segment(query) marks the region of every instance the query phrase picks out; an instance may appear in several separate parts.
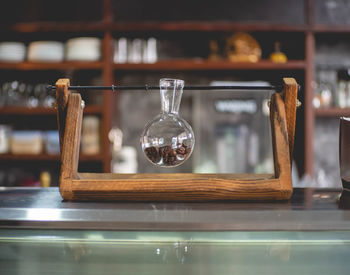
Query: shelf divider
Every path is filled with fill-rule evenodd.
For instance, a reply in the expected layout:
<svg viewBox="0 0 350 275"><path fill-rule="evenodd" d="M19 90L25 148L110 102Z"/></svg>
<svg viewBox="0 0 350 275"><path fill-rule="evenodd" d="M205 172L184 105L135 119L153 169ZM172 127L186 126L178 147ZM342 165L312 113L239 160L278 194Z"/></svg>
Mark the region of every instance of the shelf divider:
<svg viewBox="0 0 350 275"><path fill-rule="evenodd" d="M321 108L314 108L314 112L316 117L327 117L332 118L330 117L338 118L344 116L346 117L350 117L350 107L344 108L336 107L332 107L328 108L325 107Z"/></svg>

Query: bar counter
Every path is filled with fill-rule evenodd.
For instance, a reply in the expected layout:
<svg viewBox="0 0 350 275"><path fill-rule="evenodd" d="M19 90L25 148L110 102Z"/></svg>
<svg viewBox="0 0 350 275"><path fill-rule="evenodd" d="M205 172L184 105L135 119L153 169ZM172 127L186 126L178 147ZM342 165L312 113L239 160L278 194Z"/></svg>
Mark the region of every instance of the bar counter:
<svg viewBox="0 0 350 275"><path fill-rule="evenodd" d="M295 189L291 200L278 202L228 202L192 203L183 203L123 202L63 202L57 188L34 189L8 188L1 188L0 193L0 228L35 229L44 228L59 229L112 230L126 231L130 230L137 231L258 231L346 231L350 229L350 196L338 190Z"/></svg>
<svg viewBox="0 0 350 275"><path fill-rule="evenodd" d="M233 202L187 203L85 202L63 202L57 188L37 189L2 189L0 193L0 274L26 274L30 275L63 274L85 275L106 274L197 274L210 275L243 274L248 275L295 274L342 275L349 274L350 236L350 225L349 196L339 191L306 189L295 189L291 200L283 202Z"/></svg>

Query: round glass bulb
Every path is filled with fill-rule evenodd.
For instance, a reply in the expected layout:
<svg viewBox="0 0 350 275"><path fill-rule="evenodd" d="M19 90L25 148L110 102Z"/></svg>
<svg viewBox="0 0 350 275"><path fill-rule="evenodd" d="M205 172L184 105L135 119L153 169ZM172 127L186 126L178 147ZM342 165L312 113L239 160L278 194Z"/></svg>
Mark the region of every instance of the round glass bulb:
<svg viewBox="0 0 350 275"><path fill-rule="evenodd" d="M182 96L184 84L183 80L165 78L160 80L161 111L155 118L147 123L141 136L141 143L142 149L149 161L155 165L163 167L174 167L180 165L189 158L192 153L195 143L195 139L193 131L190 125L185 120L180 117L178 113Z"/></svg>

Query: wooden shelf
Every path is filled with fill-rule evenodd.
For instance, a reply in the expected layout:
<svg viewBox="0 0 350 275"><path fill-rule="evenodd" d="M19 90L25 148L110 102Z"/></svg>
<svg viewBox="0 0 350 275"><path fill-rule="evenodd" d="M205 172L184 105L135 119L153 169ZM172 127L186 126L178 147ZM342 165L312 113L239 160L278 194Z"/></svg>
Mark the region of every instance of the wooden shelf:
<svg viewBox="0 0 350 275"><path fill-rule="evenodd" d="M42 107L38 107L32 108L17 106L7 106L3 107L0 107L0 115L56 115L56 109L52 108ZM102 114L103 112L103 107L100 105L87 105L84 109L84 114Z"/></svg>
<svg viewBox="0 0 350 275"><path fill-rule="evenodd" d="M198 59L180 59L178 60L168 60L160 61L151 64L147 63L142 63L134 64L130 63L118 64L114 64L114 69L121 70L299 70L305 68L305 60L291 60L286 63L274 63L267 60L263 60L256 63L252 63L232 62L224 60L220 61L211 61Z"/></svg>
<svg viewBox="0 0 350 275"><path fill-rule="evenodd" d="M327 25L317 24L313 26L302 25L276 24L263 22L253 23L222 21L141 21L119 22L105 22L101 21L85 22L38 21L39 22L25 22L8 25L0 25L0 30L12 31L22 33L45 32L84 32L95 31L99 32L108 31L130 31L134 32L145 31L201 31L205 32L228 31L245 31L252 32L256 31L275 32L304 32L308 31L322 33L322 32L329 33L337 32L342 33L346 33L350 32L350 26L333 25Z"/></svg>
<svg viewBox="0 0 350 275"><path fill-rule="evenodd" d="M66 70L97 70L101 73L102 85L109 85L118 82L118 71L123 73L151 71L207 71L211 73L215 70L222 71L246 70L247 75L252 74L258 76L264 69L272 75L276 73L285 75L304 74L303 85L303 94L304 112L303 116L304 140L299 139L295 152L301 173L313 174L313 149L314 119L318 117L329 117L350 116L350 108L313 109L312 102L314 92L311 84L315 79L314 64L317 35L343 34L350 34L350 25L336 26L314 24L314 8L317 3L313 0L304 0L304 6L305 20L298 25L261 22L234 22L225 20L217 21L133 21L119 21L111 0L101 0L102 15L101 20L89 21L49 21L23 22L6 24L0 24L0 30L4 35L4 40L9 38L27 41L34 41L37 37L65 39L75 36L91 35L100 37L102 42L103 59L99 62L68 62L50 63L46 62L0 63L0 70L36 71L47 70L62 72ZM219 37L237 31L250 32L254 35L267 35L276 40L296 36L298 40L294 43L301 43L304 50L304 60L291 60L284 64L278 64L265 60L255 63L234 63L224 60L216 62L205 60L188 59L159 61L153 64L112 64L113 56L112 44L114 38L123 36L130 37L145 37L150 36L161 37L167 33L176 34L182 32L200 32L207 37ZM105 92L103 96L103 109L99 106L87 106L84 113L93 113L102 115L102 138L103 152L101 153L104 172L109 172L111 159L109 148L108 132L112 118L112 94ZM31 109L19 107L5 107L0 109L0 115L56 115L55 109L39 108ZM34 18L37 13L34 6L33 15L27 18ZM181 39L180 35L175 39Z"/></svg>
<svg viewBox="0 0 350 275"><path fill-rule="evenodd" d="M154 63L131 63L115 64L113 65L115 69L126 70L208 70L247 69L272 69L270 70L279 69L305 69L305 60L291 60L286 63L274 63L268 60L263 60L256 63L231 62L226 60L218 61L210 61L202 59L175 59L173 60L165 60ZM61 62L57 63L41 62L28 62L18 63L0 62L0 69L29 70L60 70L77 69L81 70L98 69L102 69L102 62Z"/></svg>
<svg viewBox="0 0 350 275"><path fill-rule="evenodd" d="M302 32L307 30L307 26L301 25L277 24L263 22L253 23L234 22L226 21L141 21L119 22L105 22L101 21L89 22L64 22L43 21L39 22L24 22L11 25L1 25L0 29L23 33L42 32L75 32L98 31L163 31L203 31L207 32L214 31L265 31L269 32L273 31L294 32Z"/></svg>
<svg viewBox="0 0 350 275"><path fill-rule="evenodd" d="M103 63L99 61L95 62L70 61L67 61L63 62L24 62L18 63L4 62L0 62L0 69L26 70L65 70L76 69L83 70L98 69L102 69Z"/></svg>
<svg viewBox="0 0 350 275"><path fill-rule="evenodd" d="M331 108L315 108L314 110L315 116L320 117L333 117L335 118L345 116L350 116L350 108L345 108L333 107Z"/></svg>
<svg viewBox="0 0 350 275"><path fill-rule="evenodd" d="M336 26L322 25L315 25L312 29L314 32L319 33L350 33L350 25L348 26L340 26L334 25Z"/></svg>
<svg viewBox="0 0 350 275"><path fill-rule="evenodd" d="M57 21L59 22L51 21L40 21L36 22L26 22L18 23L10 25L0 25L0 30L6 30L23 33L44 32L75 32L80 31L84 32L89 31L104 31L108 27L105 23L101 21L89 22L65 22Z"/></svg>
<svg viewBox="0 0 350 275"><path fill-rule="evenodd" d="M111 30L116 31L206 31L204 32L213 31L267 31L269 32L273 31L294 32L302 32L306 30L306 26L300 25L276 24L266 23L262 22L256 23L245 23L225 21L174 21L176 22L168 21L141 21L137 22L120 22L114 23L108 26Z"/></svg>
<svg viewBox="0 0 350 275"><path fill-rule="evenodd" d="M60 159L60 155L39 154L38 155L28 154L0 154L0 162L1 160L12 161L59 161ZM84 162L91 161L102 161L104 157L100 154L97 155L80 155L79 160Z"/></svg>

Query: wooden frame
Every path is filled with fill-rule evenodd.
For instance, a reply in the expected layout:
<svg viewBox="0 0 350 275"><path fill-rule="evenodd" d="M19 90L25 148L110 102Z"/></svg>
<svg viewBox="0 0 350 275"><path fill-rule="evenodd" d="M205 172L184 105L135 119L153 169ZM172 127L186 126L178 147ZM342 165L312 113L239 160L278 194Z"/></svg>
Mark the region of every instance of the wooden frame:
<svg viewBox="0 0 350 275"><path fill-rule="evenodd" d="M77 201L99 200L142 201L201 201L224 200L280 200L289 199L292 193L291 164L291 154L293 149L298 85L293 78L283 78L284 88L282 93L275 93L271 96L270 105L270 115L275 174L144 174L78 173L79 151L83 108L80 94L70 94L68 88L70 84L68 79L61 79L56 82L56 94L61 153L61 168L59 186L63 199Z"/></svg>

